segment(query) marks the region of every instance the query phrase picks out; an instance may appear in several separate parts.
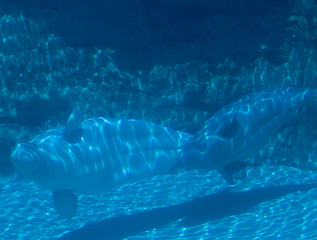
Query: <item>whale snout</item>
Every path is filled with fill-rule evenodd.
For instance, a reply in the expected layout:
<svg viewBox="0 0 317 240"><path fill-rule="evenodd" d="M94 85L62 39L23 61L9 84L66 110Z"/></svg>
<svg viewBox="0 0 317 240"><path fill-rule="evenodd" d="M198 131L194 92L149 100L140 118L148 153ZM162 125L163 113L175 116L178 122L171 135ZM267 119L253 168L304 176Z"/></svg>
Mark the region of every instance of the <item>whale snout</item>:
<svg viewBox="0 0 317 240"><path fill-rule="evenodd" d="M16 172L20 175L24 176L32 180L35 180L40 178L45 174L46 170L46 164L43 153L42 153L34 143L24 143L22 144L18 144L15 148L11 154L11 160L13 164L15 167Z"/></svg>

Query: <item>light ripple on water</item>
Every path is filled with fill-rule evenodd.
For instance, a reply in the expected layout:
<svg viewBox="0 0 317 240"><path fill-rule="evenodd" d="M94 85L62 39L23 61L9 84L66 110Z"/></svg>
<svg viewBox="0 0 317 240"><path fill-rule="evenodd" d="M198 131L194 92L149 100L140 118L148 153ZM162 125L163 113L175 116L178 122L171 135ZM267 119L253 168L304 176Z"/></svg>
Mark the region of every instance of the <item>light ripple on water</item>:
<svg viewBox="0 0 317 240"><path fill-rule="evenodd" d="M71 219L62 219L53 211L50 191L44 190L29 182L6 180L2 179L0 187L0 202L1 206L0 215L0 239L53 239L88 223L102 220L122 214L132 214L155 208L165 207L182 203L193 199L211 194L228 187L221 178L217 172L199 171L195 170L171 175L163 175L143 180L117 188L110 192L94 196L90 195L80 195L77 215ZM162 227L153 229L128 238L129 239L216 239L263 236L262 238L279 235L295 238L309 238L316 235L317 231L314 226L317 213L316 188L305 192L295 192L267 202L260 203L244 213L206 222L193 227L183 228L177 222L172 222ZM252 189L290 184L309 183L314 183L316 176L314 172L306 172L288 167L265 167L249 170L247 179L235 185L231 190L241 192Z"/></svg>

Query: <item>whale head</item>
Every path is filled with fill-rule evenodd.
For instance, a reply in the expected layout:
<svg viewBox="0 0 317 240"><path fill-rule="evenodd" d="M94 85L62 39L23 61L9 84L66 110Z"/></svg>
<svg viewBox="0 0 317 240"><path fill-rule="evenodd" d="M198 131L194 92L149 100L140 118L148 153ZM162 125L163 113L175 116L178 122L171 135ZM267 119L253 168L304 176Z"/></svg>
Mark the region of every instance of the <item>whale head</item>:
<svg viewBox="0 0 317 240"><path fill-rule="evenodd" d="M27 178L34 181L37 181L45 177L48 167L46 159L47 159L47 154L43 151L33 142L18 144L13 151L11 155L11 160L18 174Z"/></svg>
<svg viewBox="0 0 317 240"><path fill-rule="evenodd" d="M13 150L11 154L11 160L15 168L17 174L52 190L59 189L63 182L65 176L74 163L74 157L69 148L69 144L62 138L60 130L54 130L41 135L36 138L32 141L25 143L18 144Z"/></svg>
<svg viewBox="0 0 317 240"><path fill-rule="evenodd" d="M70 144L78 142L83 134L83 130L79 126L83 119L83 116L79 108L76 108L70 116L64 128L59 128L47 131L43 134L36 137L33 141L25 143L18 144L12 152L11 155L11 160L18 174L24 176L33 181L41 183L47 183L55 178L61 178L69 169L75 161L75 157L70 150Z"/></svg>
<svg viewBox="0 0 317 240"><path fill-rule="evenodd" d="M75 214L77 206L77 198L70 188L69 190L69 185L65 184L69 179L65 178L66 169L63 159L65 152L70 152L67 143L63 140L62 136L52 135L42 138L38 138L33 141L26 143L18 144L13 151L11 155L11 160L15 167L17 174L48 188L54 191L52 195L56 212L60 214L60 216L69 218Z"/></svg>

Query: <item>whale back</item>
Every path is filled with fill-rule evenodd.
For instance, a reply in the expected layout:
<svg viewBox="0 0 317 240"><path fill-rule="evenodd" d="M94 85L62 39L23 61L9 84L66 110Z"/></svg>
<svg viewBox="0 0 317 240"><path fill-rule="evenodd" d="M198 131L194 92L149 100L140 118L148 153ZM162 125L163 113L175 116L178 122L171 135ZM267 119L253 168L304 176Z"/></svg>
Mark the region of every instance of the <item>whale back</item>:
<svg viewBox="0 0 317 240"><path fill-rule="evenodd" d="M309 99L317 97L316 90L291 87L262 91L246 96L235 102L224 107L215 113L211 119L207 120L203 128L195 135L190 143L184 150L182 154L182 160L185 166L192 167L200 167L210 169L215 169L221 171L229 164L233 162L243 162L256 150L267 141L269 137L273 134L291 117L301 105Z"/></svg>
<svg viewBox="0 0 317 240"><path fill-rule="evenodd" d="M174 167L178 163L180 149L186 144L192 136L188 134L175 131L157 124L140 120L117 120L102 118L94 118L82 121L73 120L71 116L65 127L47 131L28 143L18 144L10 156L17 172L45 187L52 190L67 189L81 193L97 193L110 189L118 184L165 171ZM71 127L70 131L67 124Z"/></svg>

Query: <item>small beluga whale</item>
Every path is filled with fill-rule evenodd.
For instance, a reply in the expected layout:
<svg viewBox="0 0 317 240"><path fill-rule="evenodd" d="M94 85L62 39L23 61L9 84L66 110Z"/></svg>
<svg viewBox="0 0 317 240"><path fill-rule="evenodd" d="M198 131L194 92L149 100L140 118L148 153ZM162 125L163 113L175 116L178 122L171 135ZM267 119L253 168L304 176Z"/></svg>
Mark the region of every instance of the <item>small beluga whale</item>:
<svg viewBox="0 0 317 240"><path fill-rule="evenodd" d="M94 194L104 192L125 183L149 176L166 172L177 167L180 162L180 152L193 136L189 134L176 131L158 124L141 120L116 120L99 117L83 120L83 115L77 107L68 119L65 127L49 130L38 136L30 142L18 144L12 152L11 157L17 173L52 191L55 210L63 217L71 217L76 213L77 199L76 193L83 194Z"/></svg>
<svg viewBox="0 0 317 240"><path fill-rule="evenodd" d="M187 168L204 168L214 170L218 170L228 183L233 184L234 179L239 173L242 178L246 175L245 171L245 167L249 165L247 158L266 142L287 120L293 116L297 109L310 99L317 97L317 90L292 87L261 91L244 97L237 101L224 107L215 113L212 118L206 121L204 126L193 138L182 153L182 160Z"/></svg>

